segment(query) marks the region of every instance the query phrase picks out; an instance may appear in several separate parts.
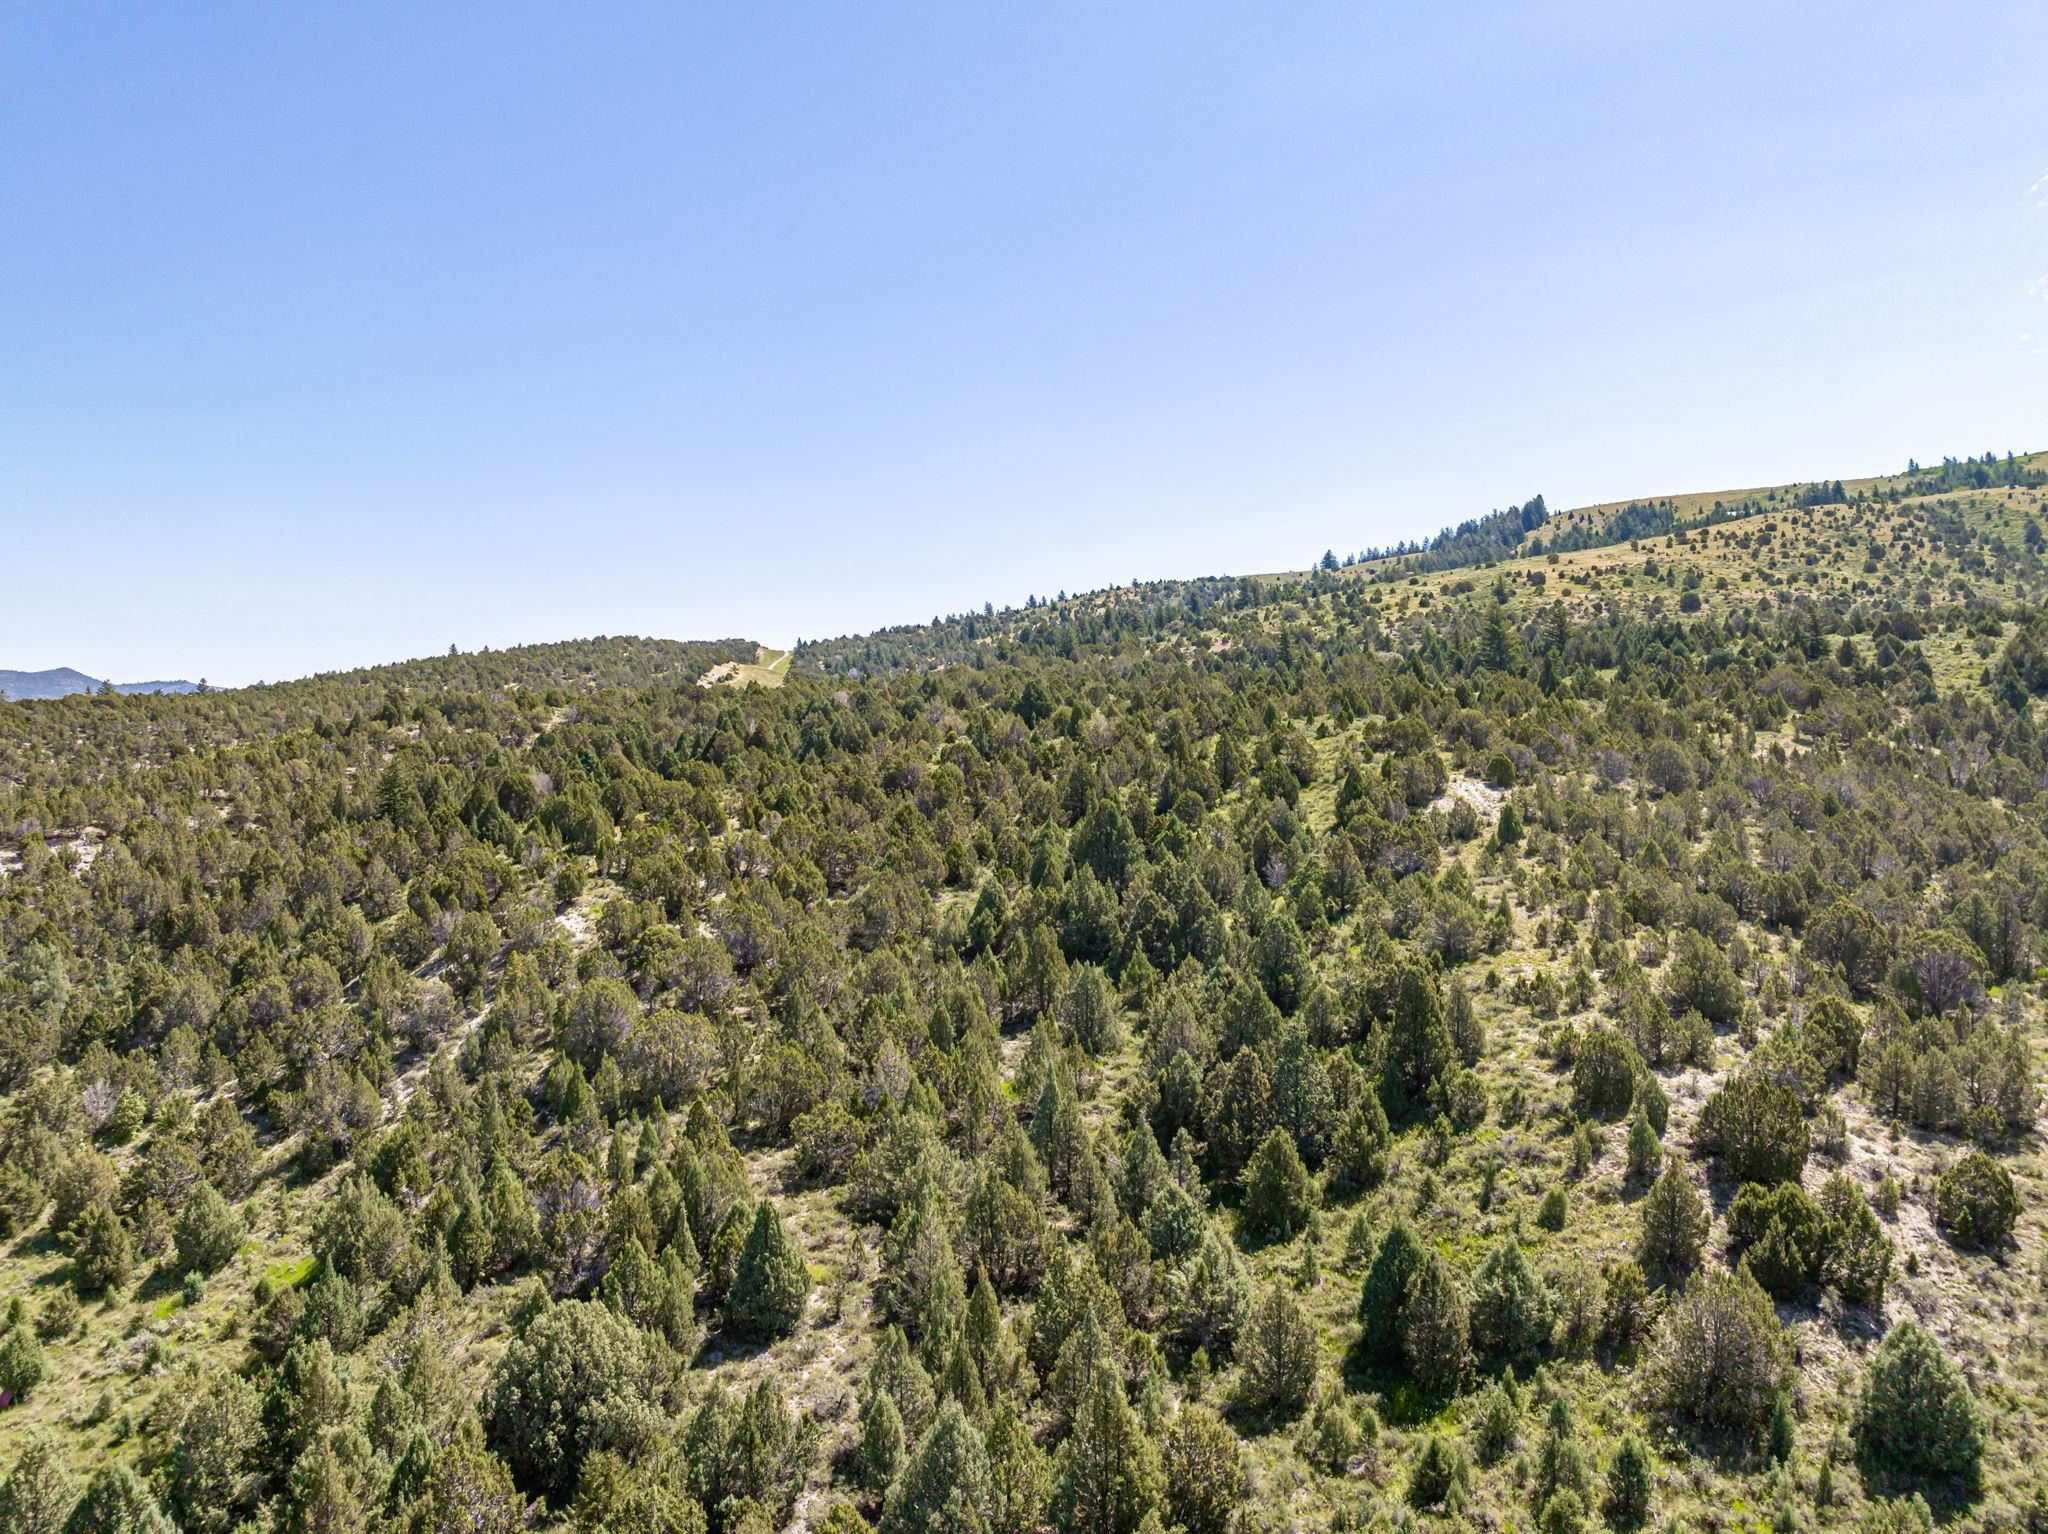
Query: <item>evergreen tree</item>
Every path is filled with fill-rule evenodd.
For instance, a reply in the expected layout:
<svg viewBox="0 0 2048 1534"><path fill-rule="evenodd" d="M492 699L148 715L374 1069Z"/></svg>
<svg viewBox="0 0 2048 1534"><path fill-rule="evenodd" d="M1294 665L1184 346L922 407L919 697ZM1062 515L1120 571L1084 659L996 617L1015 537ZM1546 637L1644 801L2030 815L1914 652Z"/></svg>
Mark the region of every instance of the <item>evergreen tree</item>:
<svg viewBox="0 0 2048 1534"><path fill-rule="evenodd" d="M1313 1390L1317 1367L1317 1343L1314 1327L1298 1300L1282 1285L1267 1286L1255 1303L1237 1345L1246 1402L1254 1408L1291 1418L1305 1407Z"/></svg>
<svg viewBox="0 0 2048 1534"><path fill-rule="evenodd" d="M144 1483L126 1463L116 1462L104 1466L93 1475L64 1525L64 1534L177 1534L174 1527Z"/></svg>
<svg viewBox="0 0 2048 1534"><path fill-rule="evenodd" d="M1254 1242L1285 1241L1307 1225L1315 1206L1315 1189L1290 1133L1277 1127L1266 1136L1245 1173L1245 1192L1240 1218L1245 1236Z"/></svg>
<svg viewBox="0 0 2048 1534"><path fill-rule="evenodd" d="M1427 1435L1410 1471L1404 1498L1410 1506L1419 1509L1440 1508L1453 1511L1461 1505L1470 1483L1470 1468L1460 1445L1443 1434L1433 1432Z"/></svg>
<svg viewBox="0 0 2048 1534"><path fill-rule="evenodd" d="M1555 1317L1555 1301L1547 1283L1531 1267L1513 1235L1493 1246L1475 1273L1472 1285L1471 1342L1482 1359L1492 1364L1514 1364L1532 1361L1548 1342Z"/></svg>
<svg viewBox="0 0 2048 1534"><path fill-rule="evenodd" d="M571 1301L550 1305L533 1318L500 1358L492 1376L486 1425L492 1441L523 1485L559 1504L573 1491L585 1456L632 1413L656 1409L664 1390L664 1369L647 1337L600 1303Z"/></svg>
<svg viewBox="0 0 2048 1534"><path fill-rule="evenodd" d="M263 1439L261 1399L254 1386L231 1372L216 1376L194 1402L181 1423L172 1448L168 1480L171 1503L188 1534L219 1534L233 1525L252 1493L251 1478Z"/></svg>
<svg viewBox="0 0 2048 1534"><path fill-rule="evenodd" d="M193 1192L175 1224L174 1237L179 1268L211 1275L225 1266L239 1248L245 1236L245 1226L225 1198L209 1183L202 1182Z"/></svg>
<svg viewBox="0 0 2048 1534"><path fill-rule="evenodd" d="M1952 1478L1974 1485L1985 1445L1981 1410L1961 1373L1932 1335L1910 1320L1894 1326L1872 1356L1860 1389L1855 1428L1859 1447L1873 1465L1911 1475Z"/></svg>
<svg viewBox="0 0 2048 1534"><path fill-rule="evenodd" d="M1235 1433L1214 1412L1193 1403L1183 1405L1168 1426L1161 1446L1168 1515L1187 1534L1231 1534L1237 1512L1247 1499L1248 1486L1243 1447Z"/></svg>
<svg viewBox="0 0 2048 1534"><path fill-rule="evenodd" d="M453 1441L436 1456L421 1499L427 1528L434 1534L514 1534L525 1525L525 1505L505 1464L484 1447L481 1432L473 1417L467 1419ZM694 1529L683 1519L663 1534L701 1534L701 1516Z"/></svg>
<svg viewBox="0 0 2048 1534"><path fill-rule="evenodd" d="M1113 1363L1097 1358L1075 1411L1072 1431L1057 1452L1051 1508L1055 1525L1071 1534L1136 1534L1149 1516L1156 1515L1163 1491L1159 1455L1130 1407Z"/></svg>
<svg viewBox="0 0 2048 1534"><path fill-rule="evenodd" d="M47 1371L47 1361L37 1335L24 1317L0 1332L0 1390L18 1400L27 1396L42 1382Z"/></svg>
<svg viewBox="0 0 2048 1534"><path fill-rule="evenodd" d="M1388 1068L1395 1085L1409 1103L1422 1101L1435 1081L1456 1060L1456 1048L1445 1016L1439 983L1434 972L1416 961L1403 962L1394 985L1394 1002L1387 1043Z"/></svg>
<svg viewBox="0 0 2048 1534"><path fill-rule="evenodd" d="M1385 1364L1400 1360L1404 1337L1403 1318L1412 1280L1423 1264L1423 1248L1406 1222L1397 1218L1384 1236L1362 1286L1358 1315L1364 1327L1364 1342L1367 1352Z"/></svg>
<svg viewBox="0 0 2048 1534"><path fill-rule="evenodd" d="M1651 1397L1666 1414L1712 1429L1753 1434L1761 1430L1783 1385L1788 1364L1786 1343L1769 1298L1747 1273L1696 1273L1683 1292L1664 1312L1645 1372Z"/></svg>
<svg viewBox="0 0 2048 1534"><path fill-rule="evenodd" d="M892 1396L886 1391L877 1390L873 1395L861 1419L860 1457L862 1482L872 1493L886 1493L895 1480L902 1466L905 1444L903 1421Z"/></svg>
<svg viewBox="0 0 2048 1534"><path fill-rule="evenodd" d="M70 1231L72 1254L72 1282L81 1295L90 1296L117 1290L126 1284L133 1261L133 1249L127 1228L119 1216L105 1204L94 1204L87 1209Z"/></svg>
<svg viewBox="0 0 2048 1534"><path fill-rule="evenodd" d="M787 1233L772 1200L764 1199L758 1207L740 1255L727 1308L733 1322L741 1331L758 1336L786 1336L799 1324L808 1301L811 1283L807 1266Z"/></svg>
<svg viewBox="0 0 2048 1534"><path fill-rule="evenodd" d="M992 1534L1034 1534L1040 1526L1051 1490L1051 1465L1014 1406L1006 1399L994 1408L987 1437L990 1472L989 1527Z"/></svg>
<svg viewBox="0 0 2048 1534"><path fill-rule="evenodd" d="M1632 1432L1625 1434L1610 1463L1606 1479L1603 1513L1611 1526L1620 1531L1640 1528L1648 1520L1652 1491L1652 1475L1649 1455L1640 1438Z"/></svg>
<svg viewBox="0 0 2048 1534"><path fill-rule="evenodd" d="M989 1534L989 1510L994 1502L990 1462L984 1440L955 1400L946 1400L889 1494L879 1528L881 1534Z"/></svg>
<svg viewBox="0 0 2048 1534"><path fill-rule="evenodd" d="M1635 1254L1644 1273L1662 1282L1680 1280L1698 1268L1709 1225L1709 1215L1684 1163L1673 1156L1642 1202L1640 1233Z"/></svg>
<svg viewBox="0 0 2048 1534"><path fill-rule="evenodd" d="M1344 1119L1338 1133L1330 1157L1331 1184L1339 1193L1361 1193L1378 1187L1385 1177L1391 1145L1391 1132L1386 1113L1376 1093L1367 1092Z"/></svg>
<svg viewBox="0 0 2048 1534"><path fill-rule="evenodd" d="M79 1493L76 1485L51 1439L32 1432L22 1438L20 1452L5 1480L0 1482L0 1529L9 1534L60 1534Z"/></svg>
<svg viewBox="0 0 2048 1534"><path fill-rule="evenodd" d="M1445 1395L1455 1391L1470 1363L1468 1306L1463 1288L1442 1256L1428 1251L1409 1284L1402 1315L1403 1353L1419 1385L1430 1394Z"/></svg>

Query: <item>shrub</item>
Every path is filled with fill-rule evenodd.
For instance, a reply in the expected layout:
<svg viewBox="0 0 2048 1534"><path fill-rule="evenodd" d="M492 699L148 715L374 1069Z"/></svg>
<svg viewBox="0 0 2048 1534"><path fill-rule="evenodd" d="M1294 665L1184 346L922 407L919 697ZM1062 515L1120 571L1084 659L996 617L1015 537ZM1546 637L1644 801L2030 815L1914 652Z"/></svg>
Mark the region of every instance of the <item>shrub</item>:
<svg viewBox="0 0 2048 1534"><path fill-rule="evenodd" d="M1700 1114L1698 1138L1730 1176L1739 1181L1769 1185L1799 1179L1809 1151L1808 1133L1797 1097L1788 1089L1752 1072L1724 1086L1710 1098Z"/></svg>
<svg viewBox="0 0 2048 1534"><path fill-rule="evenodd" d="M246 1234L243 1222L221 1194L209 1183L201 1183L189 1198L174 1227L174 1241L180 1270L211 1275L225 1266L239 1248Z"/></svg>
<svg viewBox="0 0 2048 1534"><path fill-rule="evenodd" d="M1768 1297L1748 1275L1697 1274L1662 1317L1645 1372L1651 1398L1668 1416L1730 1433L1755 1434L1766 1421L1787 1373L1787 1347Z"/></svg>
<svg viewBox="0 0 2048 1534"><path fill-rule="evenodd" d="M1573 1102L1581 1114L1617 1115L1626 1111L1633 1100L1636 1080L1643 1068L1641 1057L1628 1041L1609 1027L1594 1027L1579 1039L1573 1065Z"/></svg>
<svg viewBox="0 0 2048 1534"><path fill-rule="evenodd" d="M1876 1350L1862 1382L1855 1421L1858 1445L1869 1462L1884 1469L1922 1476L1951 1477L1974 1483L1983 1451L1984 1428L1978 1405L1961 1373L1933 1336L1909 1320L1893 1328Z"/></svg>
<svg viewBox="0 0 2048 1534"><path fill-rule="evenodd" d="M1568 1212L1568 1193L1562 1186L1554 1186L1547 1190L1540 1204L1536 1218L1539 1226L1552 1232L1561 1231L1566 1224Z"/></svg>
<svg viewBox="0 0 2048 1534"><path fill-rule="evenodd" d="M1965 1247L1994 1247L2010 1237L2018 1216L2018 1198L2011 1176L1991 1157L1980 1151L1972 1151L1959 1158L1941 1173L1936 1186L1936 1214L1952 1242Z"/></svg>

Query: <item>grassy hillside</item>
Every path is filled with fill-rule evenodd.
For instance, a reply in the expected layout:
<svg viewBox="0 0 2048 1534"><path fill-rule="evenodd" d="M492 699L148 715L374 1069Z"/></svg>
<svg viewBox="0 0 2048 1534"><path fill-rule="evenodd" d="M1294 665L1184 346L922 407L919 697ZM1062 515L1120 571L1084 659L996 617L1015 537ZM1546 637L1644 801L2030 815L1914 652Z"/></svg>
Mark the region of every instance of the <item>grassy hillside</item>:
<svg viewBox="0 0 2048 1534"><path fill-rule="evenodd" d="M200 697L69 698L0 712L0 1238L0 1527L55 1527L83 1492L91 1528L854 1530L1634 1529L2035 1528L2048 1518L2035 1448L2048 1400L2039 1093L2048 873L2040 461L1547 515L1505 556L1421 570L1454 546L1298 574L1139 586L802 648L606 639L426 661Z"/></svg>

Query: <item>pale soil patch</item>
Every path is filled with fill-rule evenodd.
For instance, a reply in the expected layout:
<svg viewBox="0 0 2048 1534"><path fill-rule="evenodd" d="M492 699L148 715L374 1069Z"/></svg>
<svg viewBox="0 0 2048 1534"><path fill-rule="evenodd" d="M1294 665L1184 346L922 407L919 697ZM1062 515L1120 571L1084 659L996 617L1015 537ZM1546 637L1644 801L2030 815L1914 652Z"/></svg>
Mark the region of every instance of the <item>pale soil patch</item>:
<svg viewBox="0 0 2048 1534"><path fill-rule="evenodd" d="M1459 800L1469 804L1482 819L1488 821L1497 820L1506 792L1473 778L1455 777L1449 781L1445 792L1428 806L1429 810L1447 814Z"/></svg>

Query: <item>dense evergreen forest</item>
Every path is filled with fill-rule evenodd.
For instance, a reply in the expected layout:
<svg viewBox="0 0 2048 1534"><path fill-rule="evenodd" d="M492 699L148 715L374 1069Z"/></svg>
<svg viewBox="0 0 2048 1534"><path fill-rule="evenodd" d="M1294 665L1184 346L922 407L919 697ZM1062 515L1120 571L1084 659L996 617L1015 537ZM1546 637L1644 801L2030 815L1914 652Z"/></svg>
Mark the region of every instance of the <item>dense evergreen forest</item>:
<svg viewBox="0 0 2048 1534"><path fill-rule="evenodd" d="M410 1532L1220 1534L1291 1530L2048 1531L2048 1271L2038 1115L2048 912L2048 569L2041 560L2044 460L1982 457L1900 476L1551 514L1539 499L1407 551L1278 576L1141 584L800 647L780 686L733 684L754 645L606 639L466 655L197 696L70 697L0 709L0 1531Z"/></svg>

